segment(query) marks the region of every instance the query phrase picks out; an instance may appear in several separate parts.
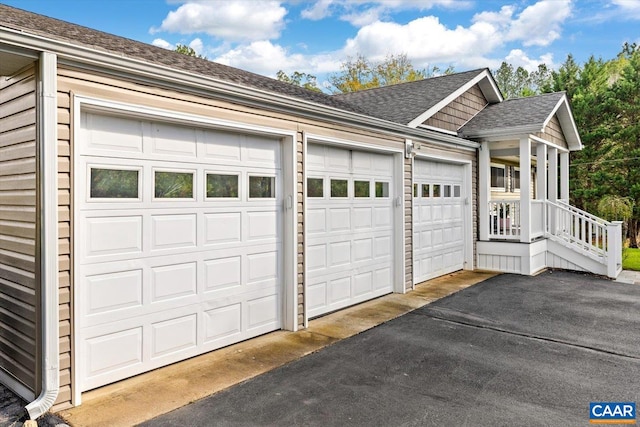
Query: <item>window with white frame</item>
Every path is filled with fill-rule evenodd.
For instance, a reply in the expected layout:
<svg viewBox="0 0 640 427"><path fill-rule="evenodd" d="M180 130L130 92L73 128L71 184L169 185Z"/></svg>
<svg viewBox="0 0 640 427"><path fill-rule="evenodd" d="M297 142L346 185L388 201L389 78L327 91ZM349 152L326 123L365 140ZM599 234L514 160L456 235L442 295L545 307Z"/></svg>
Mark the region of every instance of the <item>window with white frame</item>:
<svg viewBox="0 0 640 427"><path fill-rule="evenodd" d="M490 176L492 190L505 191L506 186L505 185L505 166L503 165L491 164L491 178Z"/></svg>
<svg viewBox="0 0 640 427"><path fill-rule="evenodd" d="M512 167L511 172L511 192L519 192L520 190L520 169L517 167Z"/></svg>

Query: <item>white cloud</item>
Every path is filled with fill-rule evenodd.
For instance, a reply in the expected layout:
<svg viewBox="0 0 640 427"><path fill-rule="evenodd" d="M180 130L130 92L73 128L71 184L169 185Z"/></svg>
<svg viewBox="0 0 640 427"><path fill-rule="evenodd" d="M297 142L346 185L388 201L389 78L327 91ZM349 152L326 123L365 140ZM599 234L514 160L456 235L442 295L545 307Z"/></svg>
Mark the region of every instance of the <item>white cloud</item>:
<svg viewBox="0 0 640 427"><path fill-rule="evenodd" d="M152 41L152 45L166 49L174 49L174 45L165 40L160 38L157 38Z"/></svg>
<svg viewBox="0 0 640 427"><path fill-rule="evenodd" d="M315 2L312 6L305 9L301 12L301 17L306 19L313 20L320 20L332 15L331 13L330 7L334 4L334 0L320 0Z"/></svg>
<svg viewBox="0 0 640 427"><path fill-rule="evenodd" d="M501 35L496 27L486 22L476 22L467 28L459 26L451 30L441 23L437 17L429 16L414 20L405 25L390 23L377 22L361 28L353 39L347 40L344 50L344 54L353 56L357 54L361 54L374 61L382 60L386 55L405 52L414 65L421 66L433 63L450 63L467 64L467 58L480 56L490 52L502 43Z"/></svg>
<svg viewBox="0 0 640 427"><path fill-rule="evenodd" d="M204 49L204 45L201 39L200 38L196 38L189 43L189 47L191 47L198 54L202 54L202 53Z"/></svg>
<svg viewBox="0 0 640 427"><path fill-rule="evenodd" d="M258 40L278 38L285 24L284 20L287 10L282 6L280 1L265 1L261 0L249 1L238 0L234 1L216 2L197 0L189 0L167 15L160 27L150 29L151 34L163 31L185 34L204 33L229 41Z"/></svg>
<svg viewBox="0 0 640 427"><path fill-rule="evenodd" d="M472 5L472 1L460 0L376 0L372 1L362 0L319 0L311 6L305 9L301 13L301 17L306 19L315 20L319 20L335 15L341 20L348 22L357 27L361 27L378 21L387 19L392 12L397 12L409 10L417 10L421 11L428 10L434 7L441 7L451 9L466 9Z"/></svg>
<svg viewBox="0 0 640 427"><path fill-rule="evenodd" d="M621 9L625 14L627 18L640 19L640 1L636 0L612 0L613 4Z"/></svg>
<svg viewBox="0 0 640 427"><path fill-rule="evenodd" d="M542 0L524 9L519 15L517 19L510 24L510 28L506 36L506 40L521 40L524 46L546 46L560 37L561 25L571 14L571 0Z"/></svg>
<svg viewBox="0 0 640 427"><path fill-rule="evenodd" d="M261 74L274 76L278 70L292 70L305 71L307 62L303 55L297 54L289 54L285 48L269 41L264 40L262 41L255 41L247 45L239 46L226 52L214 59L217 62L227 65Z"/></svg>
<svg viewBox="0 0 640 427"><path fill-rule="evenodd" d="M553 62L553 54L549 53L540 56L538 59L530 58L528 56L525 52L520 49L514 49L509 52L509 54L505 57L505 61L514 66L514 68L521 67L525 69L530 72L537 70L538 66L543 63L547 65L548 68L555 68L555 64Z"/></svg>

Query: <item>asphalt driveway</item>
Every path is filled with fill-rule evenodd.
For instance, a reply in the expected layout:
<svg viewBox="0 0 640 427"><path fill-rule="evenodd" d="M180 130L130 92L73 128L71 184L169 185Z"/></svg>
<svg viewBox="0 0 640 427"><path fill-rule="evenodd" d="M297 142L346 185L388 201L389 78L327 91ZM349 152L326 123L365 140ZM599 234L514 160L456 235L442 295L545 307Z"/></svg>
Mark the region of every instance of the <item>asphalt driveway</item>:
<svg viewBox="0 0 640 427"><path fill-rule="evenodd" d="M500 275L280 368L143 424L147 426L281 426L298 425L321 426L439 426L443 425L470 426L588 426L589 401L631 401L640 403L640 286L613 282L578 273L552 272L535 277Z"/></svg>

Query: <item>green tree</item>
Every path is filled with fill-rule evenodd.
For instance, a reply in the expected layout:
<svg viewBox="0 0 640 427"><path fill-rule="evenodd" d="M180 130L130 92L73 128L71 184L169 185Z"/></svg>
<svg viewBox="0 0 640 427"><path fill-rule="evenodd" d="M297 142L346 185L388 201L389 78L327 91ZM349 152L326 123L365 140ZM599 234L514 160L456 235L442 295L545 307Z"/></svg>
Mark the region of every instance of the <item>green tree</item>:
<svg viewBox="0 0 640 427"><path fill-rule="evenodd" d="M322 92L321 91L317 84L317 80L316 76L306 73L295 71L292 74L288 75L283 71L281 70L276 73L277 80L281 81L305 88L306 89L318 92Z"/></svg>
<svg viewBox="0 0 640 427"><path fill-rule="evenodd" d="M184 54L188 56L194 57L202 59L206 59L206 57L202 55L197 53L192 47L186 45L178 44L177 44L175 49L173 49L177 52Z"/></svg>
<svg viewBox="0 0 640 427"><path fill-rule="evenodd" d="M404 53L395 55L389 55L382 61L378 63L373 63L362 55L358 55L354 58L351 57L341 64L341 71L329 76L329 81L333 88L334 93L347 93L367 89L419 80L441 74L452 74L455 70L450 66L442 72L437 66L425 69L416 69Z"/></svg>
<svg viewBox="0 0 640 427"><path fill-rule="evenodd" d="M514 69L513 65L503 61L501 65L498 69L493 71L494 78L498 86L506 99L531 96L536 95L544 91L550 84L551 76L551 72L546 64L539 64L535 71L530 72L520 66Z"/></svg>

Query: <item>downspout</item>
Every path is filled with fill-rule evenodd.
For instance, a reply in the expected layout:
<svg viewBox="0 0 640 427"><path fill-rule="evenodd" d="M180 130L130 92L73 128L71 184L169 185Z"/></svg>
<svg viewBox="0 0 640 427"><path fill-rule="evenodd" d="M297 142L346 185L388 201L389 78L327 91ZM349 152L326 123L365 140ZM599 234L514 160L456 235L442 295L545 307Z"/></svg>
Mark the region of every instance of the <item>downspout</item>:
<svg viewBox="0 0 640 427"><path fill-rule="evenodd" d="M57 137L57 56L49 52L41 52L39 60L38 93L38 154L40 158L39 183L40 237L40 264L41 356L41 391L39 396L25 407L32 421L47 412L56 401L59 390L59 325L58 264L58 232Z"/></svg>

